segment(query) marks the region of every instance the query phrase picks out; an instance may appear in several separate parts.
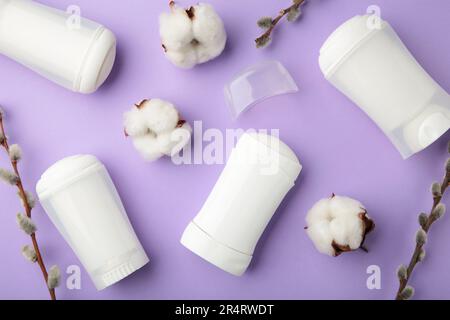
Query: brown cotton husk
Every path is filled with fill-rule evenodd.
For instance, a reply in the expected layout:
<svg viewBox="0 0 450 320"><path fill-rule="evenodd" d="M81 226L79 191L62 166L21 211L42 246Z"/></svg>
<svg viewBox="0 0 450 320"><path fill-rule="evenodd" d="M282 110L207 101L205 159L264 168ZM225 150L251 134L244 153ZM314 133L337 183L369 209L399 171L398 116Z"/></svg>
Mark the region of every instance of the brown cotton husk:
<svg viewBox="0 0 450 320"><path fill-rule="evenodd" d="M348 252L353 250L347 245L341 245L337 243L337 242L333 240L332 242L332 246L335 251L335 255L334 256L336 257L345 252Z"/></svg>
<svg viewBox="0 0 450 320"><path fill-rule="evenodd" d="M179 128L183 126L186 122L186 120L184 120L180 119L177 124L176 127L177 128Z"/></svg>
<svg viewBox="0 0 450 320"><path fill-rule="evenodd" d="M191 20L195 17L195 10L194 6L192 6L185 10L186 11L186 13ZM172 7L175 5L175 1L171 0L170 2L169 0L169 6Z"/></svg>
<svg viewBox="0 0 450 320"><path fill-rule="evenodd" d="M145 103L151 100L149 99L144 99L139 102L140 103L135 104L136 108L141 109L142 109Z"/></svg>
<svg viewBox="0 0 450 320"><path fill-rule="evenodd" d="M375 225L374 221L369 218L365 209L364 211L359 214L359 217L362 221L364 225L364 230L363 239L361 245L364 243L366 235L374 230L375 226Z"/></svg>
<svg viewBox="0 0 450 320"><path fill-rule="evenodd" d="M186 12L188 16L191 20L193 20L195 16L195 9L192 5L190 8L186 10Z"/></svg>

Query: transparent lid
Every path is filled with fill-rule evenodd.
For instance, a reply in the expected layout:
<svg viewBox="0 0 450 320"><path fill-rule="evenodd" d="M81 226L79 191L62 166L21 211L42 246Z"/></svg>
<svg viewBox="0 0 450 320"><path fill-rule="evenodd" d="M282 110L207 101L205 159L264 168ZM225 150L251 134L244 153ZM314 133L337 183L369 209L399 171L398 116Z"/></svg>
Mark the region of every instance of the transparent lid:
<svg viewBox="0 0 450 320"><path fill-rule="evenodd" d="M258 102L273 96L290 93L297 92L298 88L294 80L285 67L278 61L271 60L261 62L242 71L231 80L225 87L225 96L232 113L234 120L244 111Z"/></svg>

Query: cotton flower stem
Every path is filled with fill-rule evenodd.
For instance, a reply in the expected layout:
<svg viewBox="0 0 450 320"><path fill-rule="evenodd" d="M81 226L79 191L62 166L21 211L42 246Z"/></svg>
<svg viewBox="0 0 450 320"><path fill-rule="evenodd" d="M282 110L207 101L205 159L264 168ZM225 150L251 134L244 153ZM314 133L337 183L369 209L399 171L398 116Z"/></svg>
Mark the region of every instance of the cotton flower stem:
<svg viewBox="0 0 450 320"><path fill-rule="evenodd" d="M266 42L266 39L270 38L271 35L276 26L280 21L282 18L288 14L293 10L299 10L299 8L307 1L305 0L295 0L292 5L284 9L280 10L279 14L274 19L273 18L270 26L262 35L255 39L255 42L258 46L258 44Z"/></svg>
<svg viewBox="0 0 450 320"><path fill-rule="evenodd" d="M396 300L403 300L401 294L406 287L415 267L420 260L419 257L424 244L416 243L416 246L408 266L407 271L406 278L399 280L399 288L396 295ZM428 232L433 223L438 219L432 214L435 209L441 201L442 198L450 183L450 171L447 171L445 176L440 186L440 194L433 196L433 204L430 213L428 216L427 223L422 227L423 231L428 234Z"/></svg>
<svg viewBox="0 0 450 320"><path fill-rule="evenodd" d="M18 162L16 161L10 160L13 169L15 174L19 177L18 181L16 185L18 189L25 211L26 216L31 219L31 213L32 209L29 203L20 175L18 168ZM37 262L42 272L45 283L47 283L48 277L48 273L43 259L41 254L35 233L30 235L33 247L36 253ZM10 148L9 149L8 139L6 135L3 121L3 117L0 117L0 132L5 138L1 145L5 150L8 155ZM52 300L56 300L55 289L48 289L49 293Z"/></svg>

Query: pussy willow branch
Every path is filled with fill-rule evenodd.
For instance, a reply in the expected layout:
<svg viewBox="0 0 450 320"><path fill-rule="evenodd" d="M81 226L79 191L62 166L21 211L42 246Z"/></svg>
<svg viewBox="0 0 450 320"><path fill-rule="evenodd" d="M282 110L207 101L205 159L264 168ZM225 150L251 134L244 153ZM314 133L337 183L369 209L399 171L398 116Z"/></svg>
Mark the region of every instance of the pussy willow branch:
<svg viewBox="0 0 450 320"><path fill-rule="evenodd" d="M255 39L255 43L258 44L264 42L265 39L270 37L273 31L276 26L284 16L288 14L291 10L298 10L302 4L303 5L306 1L307 0L305 0L295 0L292 5L286 8L281 10L278 15L278 16L273 19L272 18L272 22L270 26L262 35Z"/></svg>
<svg viewBox="0 0 450 320"><path fill-rule="evenodd" d="M33 246L36 253L37 262L40 268L51 298L52 300L56 300L55 289L50 289L47 285L48 277L48 273L46 268L40 251L35 233L30 235ZM18 162L11 160L11 165L14 171L18 178L18 181L16 185L18 189L19 195L22 200L26 215L31 218L32 209L28 201L28 198L26 194L18 168ZM1 145L5 150L9 156L9 147L8 140L6 135L3 121L3 117L0 114L0 132L4 135L4 140Z"/></svg>
<svg viewBox="0 0 450 320"><path fill-rule="evenodd" d="M427 217L428 217L426 224L421 228L427 233L434 222L438 220L439 218L432 214L433 212L441 201L442 198L450 183L450 171L446 170L446 173L440 186L440 194L433 196L433 204L430 212ZM406 287L415 267L420 260L419 257L423 247L425 244L416 243L416 246L408 266L407 269L406 278L399 280L399 288L396 295L396 300L403 300L401 295L403 291Z"/></svg>

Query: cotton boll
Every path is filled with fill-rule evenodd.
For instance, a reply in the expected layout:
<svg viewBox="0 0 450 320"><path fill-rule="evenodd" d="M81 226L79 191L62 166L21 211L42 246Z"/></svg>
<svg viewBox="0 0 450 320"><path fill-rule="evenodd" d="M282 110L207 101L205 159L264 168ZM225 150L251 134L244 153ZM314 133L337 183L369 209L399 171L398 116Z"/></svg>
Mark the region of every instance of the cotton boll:
<svg viewBox="0 0 450 320"><path fill-rule="evenodd" d="M173 156L181 151L186 145L190 141L192 129L188 123L184 123L182 126L175 129L171 132L158 135L158 143L160 147L161 152L168 156Z"/></svg>
<svg viewBox="0 0 450 320"><path fill-rule="evenodd" d="M225 31L224 24L211 5L202 3L194 7L195 19L192 20L193 24L193 32L197 41L201 44L198 48L198 53L199 63L203 63L216 57L221 54L225 47L227 36Z"/></svg>
<svg viewBox="0 0 450 320"><path fill-rule="evenodd" d="M184 47L190 43L194 37L192 25L192 22L187 13L183 8L173 5L170 13L162 13L159 20L160 28L160 36L162 40L164 47L168 50L177 50Z"/></svg>
<svg viewBox="0 0 450 320"><path fill-rule="evenodd" d="M212 59L211 57L214 57L219 55L222 50L221 49L219 53L217 53L217 49L214 47L209 46L201 44L199 44L196 48L196 52L197 62L198 64L206 62Z"/></svg>
<svg viewBox="0 0 450 320"><path fill-rule="evenodd" d="M158 148L163 154L168 155L170 156L173 145L173 143L171 139L171 132L167 133L160 134L157 136L157 140Z"/></svg>
<svg viewBox="0 0 450 320"><path fill-rule="evenodd" d="M188 69L192 68L193 67L197 64L197 53L195 49L191 46L190 45L177 50L168 50L166 53L166 57L175 65L181 68Z"/></svg>
<svg viewBox="0 0 450 320"><path fill-rule="evenodd" d="M160 35L165 54L170 61L175 65L182 68L191 68L197 64L203 63L215 58L221 54L225 46L227 37L225 29L222 21L211 5L207 4L201 3L186 10L179 7L171 2L171 12L160 14Z"/></svg>
<svg viewBox="0 0 450 320"><path fill-rule="evenodd" d="M160 36L163 44L162 45L169 60L175 65L182 68L191 68L197 64L197 54L192 44L194 37L192 27L192 22L185 9L173 5L171 14L165 13L161 14L160 19Z"/></svg>
<svg viewBox="0 0 450 320"><path fill-rule="evenodd" d="M193 28L193 33L198 41L207 44L225 44L226 39L226 35L223 23L221 19L215 11L211 4L201 3L193 7L194 17L192 20Z"/></svg>
<svg viewBox="0 0 450 320"><path fill-rule="evenodd" d="M319 200L309 211L306 218L307 226L307 233L310 238L319 252L332 256L337 256L343 252L355 250L361 247L367 234L374 229L374 223L369 217L365 208L360 202L350 198L333 195L331 198Z"/></svg>
<svg viewBox="0 0 450 320"><path fill-rule="evenodd" d="M135 105L132 110L124 114L125 124L125 131L133 140L134 146L145 159L149 161L154 161L165 155L172 156L179 152L190 141L192 129L189 124L181 120L178 112L174 105L169 102L159 99L153 99L149 100L144 100L140 103Z"/></svg>
<svg viewBox="0 0 450 320"><path fill-rule="evenodd" d="M132 136L136 136L145 134L147 133L149 129L147 126L145 119L142 115L141 111L138 107L134 106L130 111L124 113L124 123L125 131L128 135Z"/></svg>
<svg viewBox="0 0 450 320"><path fill-rule="evenodd" d="M159 99L152 99L147 102L142 109L141 109L144 115L145 122L148 127L153 132L157 134L172 131L176 126L179 120L179 115L174 105L166 101Z"/></svg>
<svg viewBox="0 0 450 320"><path fill-rule="evenodd" d="M176 144L172 149L171 156L173 156L178 153L190 142L192 133L192 128L189 123L185 122L182 126L177 128L173 131L171 135L173 140L177 143Z"/></svg>
<svg viewBox="0 0 450 320"><path fill-rule="evenodd" d="M164 153L160 151L160 147L157 141L156 137L150 134L141 136L133 137L133 141L134 147L138 150L145 160L149 161L153 161L158 159L162 157Z"/></svg>
<svg viewBox="0 0 450 320"><path fill-rule="evenodd" d="M334 256L335 252L334 248L332 246L333 239L330 230L330 224L326 221L319 221L314 223L308 224L307 234L311 239L313 241L316 248L319 252L332 256Z"/></svg>
<svg viewBox="0 0 450 320"><path fill-rule="evenodd" d="M363 236L363 232L361 230L362 226L362 222L359 218L349 217L343 217L338 216L329 223L330 227L330 233L335 243L344 246L348 246L352 250L358 249L361 245Z"/></svg>
<svg viewBox="0 0 450 320"><path fill-rule="evenodd" d="M328 210L329 208L329 199L322 199L317 202L311 210L315 209L314 210L315 214L308 214L306 218L308 225L310 224L314 224L321 221L330 219L332 218L331 214L333 214Z"/></svg>

